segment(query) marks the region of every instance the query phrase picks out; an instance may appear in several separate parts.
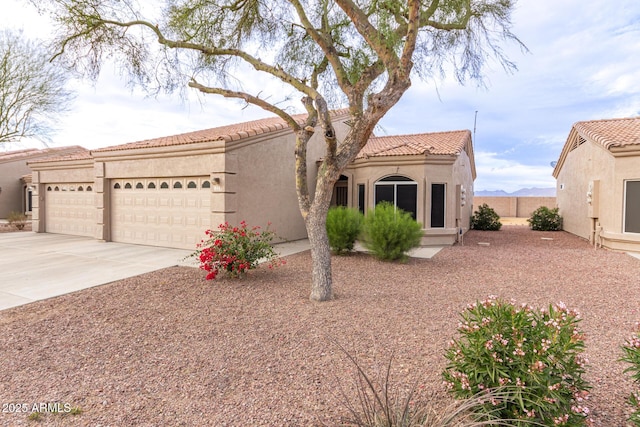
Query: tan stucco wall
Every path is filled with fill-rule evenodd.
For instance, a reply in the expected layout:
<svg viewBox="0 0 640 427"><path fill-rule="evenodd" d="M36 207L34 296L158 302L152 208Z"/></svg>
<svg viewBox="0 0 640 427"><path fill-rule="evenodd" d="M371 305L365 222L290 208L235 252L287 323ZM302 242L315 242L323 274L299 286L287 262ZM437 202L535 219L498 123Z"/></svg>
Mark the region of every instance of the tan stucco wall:
<svg viewBox="0 0 640 427"><path fill-rule="evenodd" d="M640 180L640 155L633 155L625 157L616 157L600 145L587 141L568 154L558 174L557 182L558 194L558 205L564 218L564 229L583 238L592 240L596 238L592 231L598 221L602 229L599 243L608 248L619 250L640 251L640 233L625 233L623 229L625 180ZM596 183L591 206L587 202L587 194L591 181Z"/></svg>
<svg viewBox="0 0 640 427"><path fill-rule="evenodd" d="M605 230L621 229L619 218L620 214L614 211L621 210L622 202L622 189L616 189L615 170L616 166L614 157L601 146L587 141L569 153L557 177L557 200L559 211L563 218L563 230L589 240L592 228L592 223L587 196L590 181L600 180L599 199L595 207L599 212L598 217Z"/></svg>
<svg viewBox="0 0 640 427"><path fill-rule="evenodd" d="M289 130L278 136L250 146L246 146L230 152L237 157L238 172L235 185L239 190L236 196L236 222L244 220L249 224L265 227L268 222L272 223L271 227L279 236L288 240L296 240L306 238L307 234L303 218L300 212L296 190L294 149L295 145L295 135ZM317 160L324 156L326 151L322 133L318 130L308 142L307 163L310 192L313 197L318 169ZM338 140L343 140L350 128L341 121L336 121L334 125Z"/></svg>
<svg viewBox="0 0 640 427"><path fill-rule="evenodd" d="M0 218L6 218L9 213L13 211L18 212L22 212L23 188L23 184L19 178L31 172L25 160L20 161L8 162L0 163Z"/></svg>
<svg viewBox="0 0 640 427"><path fill-rule="evenodd" d="M477 196L474 199L474 209L477 209L480 205L485 204L495 210L500 217L508 217L529 218L533 212L541 206L545 206L549 208L555 208L557 204L555 197L499 197Z"/></svg>

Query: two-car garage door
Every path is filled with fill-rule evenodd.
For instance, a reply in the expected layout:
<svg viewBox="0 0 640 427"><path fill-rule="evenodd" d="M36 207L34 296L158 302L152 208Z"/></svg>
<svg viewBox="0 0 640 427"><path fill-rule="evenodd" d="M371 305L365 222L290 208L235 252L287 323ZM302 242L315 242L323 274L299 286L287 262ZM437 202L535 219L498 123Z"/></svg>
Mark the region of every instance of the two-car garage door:
<svg viewBox="0 0 640 427"><path fill-rule="evenodd" d="M111 180L111 241L175 248L195 249L197 244L205 237L205 231L210 228L211 206L211 184L208 177L180 177L174 178L121 179Z"/></svg>

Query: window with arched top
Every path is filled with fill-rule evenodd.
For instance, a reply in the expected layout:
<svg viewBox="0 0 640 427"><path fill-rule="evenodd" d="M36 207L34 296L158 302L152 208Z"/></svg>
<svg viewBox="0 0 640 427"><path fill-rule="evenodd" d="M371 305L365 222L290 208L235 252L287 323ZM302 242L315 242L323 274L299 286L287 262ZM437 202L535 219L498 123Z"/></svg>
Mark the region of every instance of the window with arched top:
<svg viewBox="0 0 640 427"><path fill-rule="evenodd" d="M52 187L50 186L48 186L47 189L47 191L52 191Z"/></svg>
<svg viewBox="0 0 640 427"><path fill-rule="evenodd" d="M86 189L86 191L90 192L91 190L92 192L92 187L91 186L87 186Z"/></svg>
<svg viewBox="0 0 640 427"><path fill-rule="evenodd" d="M166 182L162 182L160 186L161 189L168 189L169 187L168 183Z"/></svg>
<svg viewBox="0 0 640 427"><path fill-rule="evenodd" d="M54 191L60 191L60 189L57 185L54 189Z"/></svg>
<svg viewBox="0 0 640 427"><path fill-rule="evenodd" d="M82 192L80 191L84 191L84 190L83 186L78 186L78 187L77 191Z"/></svg>
<svg viewBox="0 0 640 427"><path fill-rule="evenodd" d="M401 209L411 214L415 220L417 216L417 183L410 178L399 175L393 175L378 180L374 185L374 202L376 205L384 201L388 202Z"/></svg>
<svg viewBox="0 0 640 427"><path fill-rule="evenodd" d="M201 186L201 188L210 188L211 186L211 185L210 181L204 181Z"/></svg>
<svg viewBox="0 0 640 427"><path fill-rule="evenodd" d="M144 185L140 182L137 183L135 188L138 189L144 189Z"/></svg>
<svg viewBox="0 0 640 427"><path fill-rule="evenodd" d="M149 184L148 182L147 188L150 189L155 189L156 187L156 186L154 182L150 182Z"/></svg>
<svg viewBox="0 0 640 427"><path fill-rule="evenodd" d="M115 183L113 187L115 189L121 189L121 185L119 183Z"/></svg>
<svg viewBox="0 0 640 427"><path fill-rule="evenodd" d="M174 189L179 189L183 188L181 182L175 182L173 186Z"/></svg>
<svg viewBox="0 0 640 427"><path fill-rule="evenodd" d="M131 189L132 187L131 183L126 182L124 188L127 189Z"/></svg>
<svg viewBox="0 0 640 427"><path fill-rule="evenodd" d="M187 188L192 189L197 188L197 184L193 181L190 181L187 186Z"/></svg>

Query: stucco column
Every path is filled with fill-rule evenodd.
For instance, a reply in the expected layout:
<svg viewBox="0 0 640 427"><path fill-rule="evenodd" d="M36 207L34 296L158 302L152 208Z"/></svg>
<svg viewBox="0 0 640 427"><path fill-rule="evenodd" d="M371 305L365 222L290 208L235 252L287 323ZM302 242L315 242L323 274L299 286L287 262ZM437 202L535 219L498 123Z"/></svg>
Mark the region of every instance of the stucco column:
<svg viewBox="0 0 640 427"><path fill-rule="evenodd" d="M96 162L94 166L95 175L94 182L96 214L96 225L95 238L104 241L110 241L110 218L109 189L108 180L105 176L105 166L104 162Z"/></svg>
<svg viewBox="0 0 640 427"><path fill-rule="evenodd" d="M45 232L45 220L44 216L45 210L45 196L46 194L44 184L40 184L40 172L34 171L36 172L32 172L32 184L34 189L32 195L32 231L40 233Z"/></svg>
<svg viewBox="0 0 640 427"><path fill-rule="evenodd" d="M238 168L237 159L237 155L225 153L224 166L223 170L214 171L210 173L211 183L211 229L216 229L218 225L227 222L234 225L238 223L237 212L238 207L237 192L237 174Z"/></svg>

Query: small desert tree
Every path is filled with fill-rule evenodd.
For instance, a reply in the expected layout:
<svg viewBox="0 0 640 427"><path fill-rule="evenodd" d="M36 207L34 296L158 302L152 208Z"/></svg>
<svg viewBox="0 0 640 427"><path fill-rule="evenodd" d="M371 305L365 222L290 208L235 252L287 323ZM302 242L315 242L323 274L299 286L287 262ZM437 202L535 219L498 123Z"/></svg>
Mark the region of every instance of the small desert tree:
<svg viewBox="0 0 640 427"><path fill-rule="evenodd" d="M296 135L295 168L298 201L310 242L313 265L311 300L332 299L330 251L325 224L334 185L341 173L365 145L378 121L394 106L410 86L412 75L427 78L453 72L459 81L480 79L485 61L495 57L507 70L516 68L504 57L499 44L506 39L520 43L510 31L510 15L516 0L167 0L163 7L154 3L140 5L131 0L30 0L52 14L60 26L59 55L95 78L105 58L120 58L134 81L148 88L173 90L186 85L203 93L238 99L271 112L283 119ZM313 195L307 177L307 145L318 124L322 129L326 152L320 164ZM350 116L350 128L343 140L338 140L330 115L330 108L347 105ZM299 98L307 116L305 123L297 123L283 103L283 92ZM254 91L248 88L257 79L278 83L272 91L266 83Z"/></svg>
<svg viewBox="0 0 640 427"><path fill-rule="evenodd" d="M28 40L19 32L2 31L0 35L0 144L14 142L24 138L31 137L46 141L52 133L52 123L62 113L66 112L73 96L65 87L69 75L57 65L49 62L52 55L37 42Z"/></svg>

